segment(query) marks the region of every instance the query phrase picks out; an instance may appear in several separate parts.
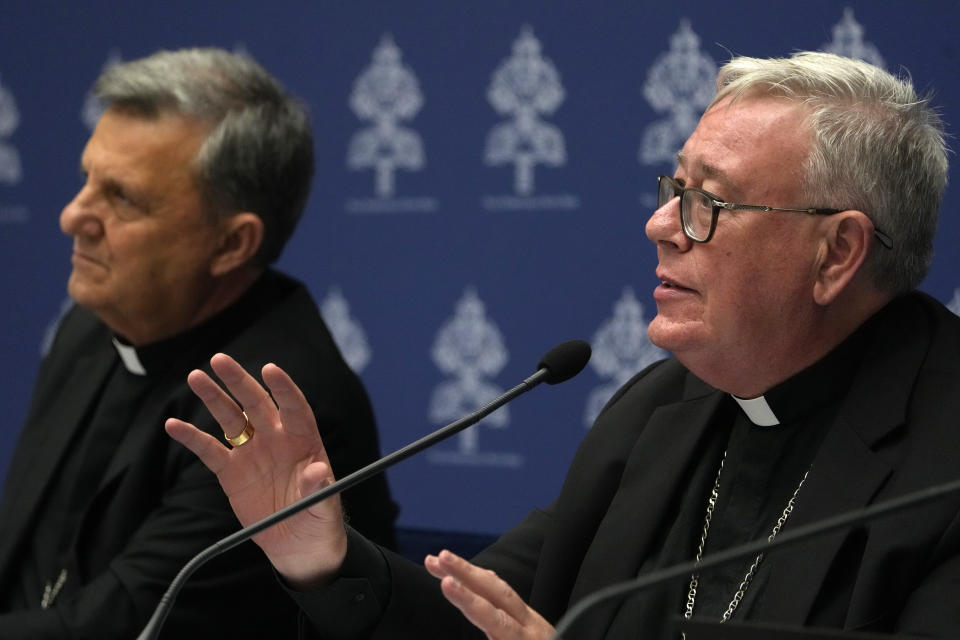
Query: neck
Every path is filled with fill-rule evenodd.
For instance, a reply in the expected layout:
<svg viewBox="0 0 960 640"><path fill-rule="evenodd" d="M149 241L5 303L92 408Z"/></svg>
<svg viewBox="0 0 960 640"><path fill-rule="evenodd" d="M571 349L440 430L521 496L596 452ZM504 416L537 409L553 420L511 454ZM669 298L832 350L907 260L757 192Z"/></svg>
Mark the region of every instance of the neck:
<svg viewBox="0 0 960 640"><path fill-rule="evenodd" d="M743 399L757 398L773 387L785 381L825 357L859 328L868 319L890 301L891 296L877 293L855 299L839 299L836 303L815 309L805 327L793 327L786 331L774 333L777 337L788 336L781 340L750 349L745 347L739 358L724 357L704 373L686 365L699 377L712 386Z"/></svg>
<svg viewBox="0 0 960 640"><path fill-rule="evenodd" d="M212 279L201 285L186 287L180 300L163 300L161 305L152 305L151 312L136 317L108 318L101 316L101 320L115 333L134 346L144 346L179 334L208 320L234 303L252 286L263 270L251 265L246 265L225 275Z"/></svg>

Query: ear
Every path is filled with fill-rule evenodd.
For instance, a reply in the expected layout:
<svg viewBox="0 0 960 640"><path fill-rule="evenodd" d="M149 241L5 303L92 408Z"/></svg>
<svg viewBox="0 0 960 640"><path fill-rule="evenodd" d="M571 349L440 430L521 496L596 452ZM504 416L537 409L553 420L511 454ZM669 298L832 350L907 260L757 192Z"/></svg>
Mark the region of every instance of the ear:
<svg viewBox="0 0 960 640"><path fill-rule="evenodd" d="M825 306L833 302L848 286L863 264L873 244L873 223L863 212L851 210L835 214L824 219L827 232L823 239L824 245L814 287L814 299L819 304Z"/></svg>
<svg viewBox="0 0 960 640"><path fill-rule="evenodd" d="M249 263L259 250L263 240L264 226L260 216L246 211L233 215L222 222L220 242L211 262L210 267L211 276L217 277L225 275L236 269Z"/></svg>

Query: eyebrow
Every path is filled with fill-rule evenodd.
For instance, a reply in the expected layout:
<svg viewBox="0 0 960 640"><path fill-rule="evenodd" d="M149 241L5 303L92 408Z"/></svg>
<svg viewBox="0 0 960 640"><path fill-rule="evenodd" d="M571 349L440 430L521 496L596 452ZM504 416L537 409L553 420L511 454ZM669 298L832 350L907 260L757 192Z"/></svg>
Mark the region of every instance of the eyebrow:
<svg viewBox="0 0 960 640"><path fill-rule="evenodd" d="M714 165L700 161L699 160L696 164L700 172L707 178L712 179L720 183L724 190L730 190L737 194L739 188L736 182L722 169ZM687 162L687 156L681 149L677 154L677 160L678 166L684 166Z"/></svg>

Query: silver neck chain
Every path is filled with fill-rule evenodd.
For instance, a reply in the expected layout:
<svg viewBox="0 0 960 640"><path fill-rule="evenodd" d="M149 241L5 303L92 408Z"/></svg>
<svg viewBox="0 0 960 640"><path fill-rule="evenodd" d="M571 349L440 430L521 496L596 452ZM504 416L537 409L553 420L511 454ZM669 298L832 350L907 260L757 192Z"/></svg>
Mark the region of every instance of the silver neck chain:
<svg viewBox="0 0 960 640"><path fill-rule="evenodd" d="M722 458L708 502L703 529L697 551L695 560L698 564L702 558L718 495L720 478L726 456L726 450ZM743 598L765 554L761 553L754 559L722 617L721 622L726 622L731 617ZM809 473L809 468L799 483L767 539L772 542L778 534L794 509L796 498ZM684 617L686 619L692 619L698 586L698 573L693 573L690 580Z"/></svg>

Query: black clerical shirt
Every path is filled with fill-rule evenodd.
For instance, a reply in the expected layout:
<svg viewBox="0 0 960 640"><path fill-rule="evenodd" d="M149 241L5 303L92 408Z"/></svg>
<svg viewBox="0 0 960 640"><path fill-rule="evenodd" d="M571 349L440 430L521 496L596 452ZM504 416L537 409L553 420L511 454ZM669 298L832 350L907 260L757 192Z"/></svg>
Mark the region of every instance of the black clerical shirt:
<svg viewBox="0 0 960 640"><path fill-rule="evenodd" d="M806 473L817 473L810 463L834 418L851 379L865 340L857 333L823 359L767 392L763 397L780 423L768 426L757 426L730 396L715 417L711 437L703 446L700 465L693 471L686 491L676 510L672 524L663 529L658 553L644 561L640 573L694 560L703 534L708 502L723 459L716 500L702 555L706 555L769 536L795 492L797 505L804 501L803 488L797 489ZM690 578L656 592L637 594L630 605L622 605L611 626L610 637L630 637L629 629L646 628L651 638L665 636L670 616L683 615L687 609L690 587ZM695 617L720 621L745 578L753 560L744 558L700 573L692 610ZM741 619L762 601L765 582L769 579L769 565L762 560L729 619ZM663 620L663 631L651 630L649 620ZM781 529L789 529L789 517Z"/></svg>
<svg viewBox="0 0 960 640"><path fill-rule="evenodd" d="M56 476L47 488L33 525L34 533L21 558L20 578L22 589L0 594L0 611L45 608L52 605L57 595L74 591L90 576L83 576L84 566L74 566L71 555L82 514L86 513L113 455L129 432L129 426L135 424L142 402L161 381L183 379L189 370L200 363L212 344L218 344L244 328L249 321L248 315L258 309L268 308L277 301L282 290L271 273L266 273L233 305L202 324L166 339L137 348L127 345L120 337L113 340L119 353L96 398L79 421L73 440L58 464ZM130 359L125 363L120 350L126 350ZM161 422L155 428L164 429Z"/></svg>
<svg viewBox="0 0 960 640"><path fill-rule="evenodd" d="M666 519L653 554L646 558L638 573L693 560L702 534L708 499L722 458L724 463L719 483L718 497L703 554L707 554L768 536L806 472L817 473L810 463L834 419L865 344L862 329L823 359L767 392L764 398L780 423L772 426L755 426L731 396L727 398L714 418L710 436L702 444L686 490L677 502L672 518ZM352 532L341 580L327 587L329 598L313 599L309 594L289 592L311 612L311 618L323 620L322 629L340 637L337 610L325 610L326 603L343 602L362 577L369 586L368 594L386 608L390 590L390 575L384 560L373 546ZM672 617L682 615L686 606L689 579L661 590L639 594L621 604L605 637L635 637L638 629L644 629L644 638L668 637ZM700 575L693 615L719 621L748 571L750 559L718 567ZM770 567L762 561L731 619L740 619L760 603ZM650 620L660 621L663 627L651 629ZM796 494L797 505L804 500L802 488ZM789 530L789 519L782 529Z"/></svg>

